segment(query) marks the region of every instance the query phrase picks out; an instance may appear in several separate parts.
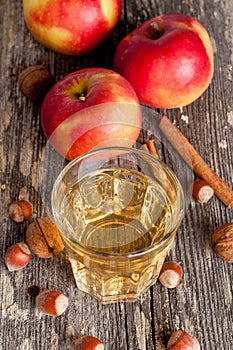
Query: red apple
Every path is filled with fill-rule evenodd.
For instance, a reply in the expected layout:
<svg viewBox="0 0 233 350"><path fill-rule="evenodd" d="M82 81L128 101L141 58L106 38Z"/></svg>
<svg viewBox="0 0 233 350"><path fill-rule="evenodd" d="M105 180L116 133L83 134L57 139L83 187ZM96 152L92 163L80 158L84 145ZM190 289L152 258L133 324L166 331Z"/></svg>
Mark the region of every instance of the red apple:
<svg viewBox="0 0 233 350"><path fill-rule="evenodd" d="M98 68L87 68L71 73L56 83L50 90L43 101L41 113L42 126L46 136L54 148L64 157L70 160L98 146L121 145L132 146L138 137L141 128L142 118L140 105L136 94L127 80L117 73L108 69Z"/></svg>
<svg viewBox="0 0 233 350"><path fill-rule="evenodd" d="M161 108L175 108L187 105L199 98L209 85L212 79L214 67L213 58L213 51L210 38L205 28L195 19L190 16L182 14L168 14L153 18L147 21L126 36L119 44L115 53L114 64L115 70L124 76L130 82L137 94L141 103L152 107Z"/></svg>
<svg viewBox="0 0 233 350"><path fill-rule="evenodd" d="M76 55L85 54L94 49L106 39L115 27L120 18L121 10L121 0L71 0L67 1L63 0L23 0L24 17L29 30L37 41L49 48L57 52L68 55Z"/></svg>

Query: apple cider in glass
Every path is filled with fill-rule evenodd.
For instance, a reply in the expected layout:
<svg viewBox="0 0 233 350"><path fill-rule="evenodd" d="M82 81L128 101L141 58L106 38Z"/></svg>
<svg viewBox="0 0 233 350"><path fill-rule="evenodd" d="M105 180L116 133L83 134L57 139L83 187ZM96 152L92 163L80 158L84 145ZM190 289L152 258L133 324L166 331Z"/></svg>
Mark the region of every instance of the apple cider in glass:
<svg viewBox="0 0 233 350"><path fill-rule="evenodd" d="M53 213L56 223L61 231L66 245L66 249L78 288L92 295L103 303L107 303L119 301L134 301L143 292L155 283L167 253L174 239L176 231L183 216L184 206L182 189L175 175L165 164L144 152L135 149L115 148L95 150L71 162L61 173L54 186L52 198Z"/></svg>

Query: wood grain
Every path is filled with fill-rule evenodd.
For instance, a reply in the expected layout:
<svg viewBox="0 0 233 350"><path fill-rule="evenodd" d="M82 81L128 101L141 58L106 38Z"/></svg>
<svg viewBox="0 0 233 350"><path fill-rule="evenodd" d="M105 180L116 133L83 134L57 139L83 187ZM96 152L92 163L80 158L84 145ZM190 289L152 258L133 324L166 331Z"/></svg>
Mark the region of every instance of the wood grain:
<svg viewBox="0 0 233 350"><path fill-rule="evenodd" d="M209 350L217 349L233 350L233 337L232 333L233 315L232 297L233 291L233 275L232 264L228 264L217 258L213 252L211 238L213 231L222 224L233 221L233 209L227 209L216 197L204 205L190 201L176 239L168 258L181 263L184 271L184 280L178 288L171 290L166 289L158 283L133 304L121 303L104 306L76 288L69 264L63 254L47 261L34 257L26 268L16 273L9 273L4 264L4 255L7 248L14 243L24 239L27 223L19 225L11 221L8 215L8 206L14 200L20 198L29 199L34 205L34 216L45 215L46 208L41 198L39 179L40 163L46 143L40 123L40 105L25 99L18 89L17 81L19 73L28 66L43 63L48 67L57 80L76 69L96 66L113 68L114 51L121 38L128 32L149 18L165 13L178 12L190 14L200 20L210 33L215 48L215 74L211 85L201 98L183 109L162 110L180 129L190 142L206 161L232 189L233 178L233 149L232 145L233 111L233 0L192 0L188 1L124 0L121 21L111 37L100 47L93 52L81 57L66 57L55 53L43 47L33 39L24 22L21 1L0 1L0 24L1 28L0 43L0 157L1 175L0 192L1 227L0 244L1 253L0 314L0 329L1 349L34 350L65 350L74 348L74 339L80 335L87 334L99 337L106 344L106 349L117 350L164 350L172 331L182 328L196 336L200 342L202 349ZM31 285L39 285L41 289L50 288L60 289L69 296L70 306L65 314L57 318L39 315L35 309L33 300L27 293L27 288ZM153 111L144 116L143 127L156 135L156 115ZM169 165L174 164L170 150L158 139L160 154Z"/></svg>

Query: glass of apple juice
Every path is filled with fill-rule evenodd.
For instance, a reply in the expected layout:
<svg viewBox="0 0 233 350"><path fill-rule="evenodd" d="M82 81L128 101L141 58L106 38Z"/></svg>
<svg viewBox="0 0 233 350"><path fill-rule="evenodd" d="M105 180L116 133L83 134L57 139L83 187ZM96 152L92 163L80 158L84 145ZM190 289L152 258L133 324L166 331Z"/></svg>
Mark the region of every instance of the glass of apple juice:
<svg viewBox="0 0 233 350"><path fill-rule="evenodd" d="M136 148L114 147L107 147L94 150L79 157L69 163L61 172L54 184L52 194L52 209L55 222L62 234L77 286L81 290L90 294L104 304L121 301L133 301L156 282L161 268L184 214L184 200L182 188L174 172L160 160L149 154Z"/></svg>

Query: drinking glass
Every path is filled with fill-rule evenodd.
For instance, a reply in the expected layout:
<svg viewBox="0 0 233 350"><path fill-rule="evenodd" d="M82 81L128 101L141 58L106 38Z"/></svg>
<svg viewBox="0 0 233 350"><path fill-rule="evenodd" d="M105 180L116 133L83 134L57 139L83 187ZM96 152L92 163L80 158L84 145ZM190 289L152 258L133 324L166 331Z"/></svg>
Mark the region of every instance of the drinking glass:
<svg viewBox="0 0 233 350"><path fill-rule="evenodd" d="M136 148L118 147L107 147L94 150L79 157L69 163L61 172L55 182L52 192L52 211L55 222L61 232L77 285L79 289L90 294L104 304L121 301L134 301L152 285L156 282L163 263L173 241L184 214L184 198L182 188L179 181L173 171L163 162L150 154Z"/></svg>

